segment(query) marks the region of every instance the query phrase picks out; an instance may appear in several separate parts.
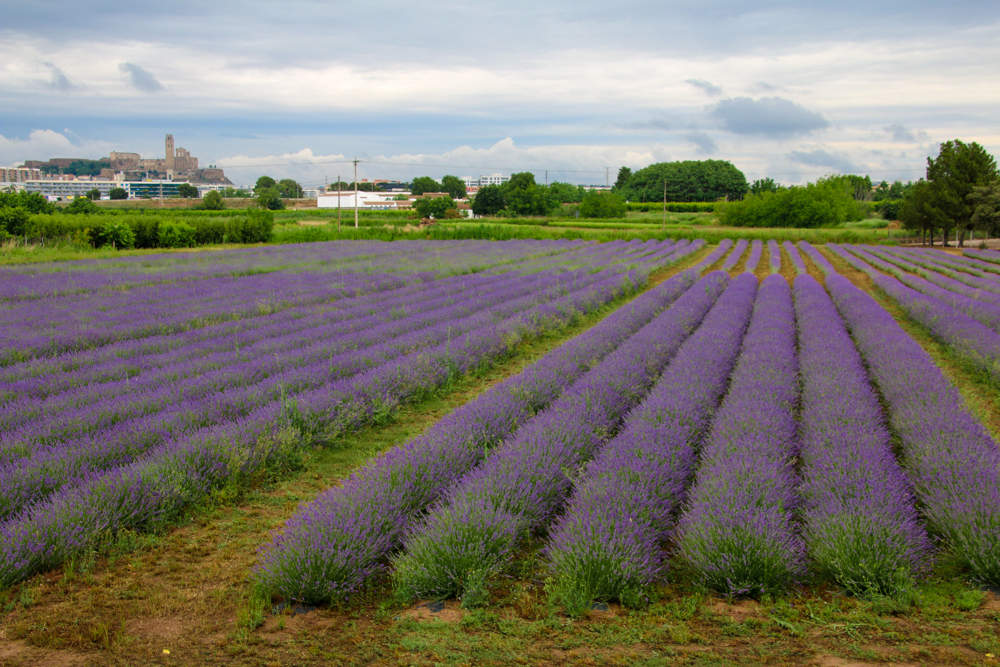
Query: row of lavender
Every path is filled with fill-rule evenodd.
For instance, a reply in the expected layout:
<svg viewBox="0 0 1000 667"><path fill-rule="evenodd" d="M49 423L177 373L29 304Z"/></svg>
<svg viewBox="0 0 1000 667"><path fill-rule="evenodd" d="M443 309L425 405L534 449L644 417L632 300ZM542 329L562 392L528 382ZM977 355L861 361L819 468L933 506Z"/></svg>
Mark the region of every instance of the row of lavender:
<svg viewBox="0 0 1000 667"><path fill-rule="evenodd" d="M183 281L140 286L131 289L96 292L82 295L54 296L16 304L0 310L0 366L35 357L55 355L153 335L182 332L221 322L238 321L264 314L334 303L345 297L434 280L446 275L473 273L525 273L555 266L562 270L578 269L599 270L607 253L629 247L633 254L643 254L656 244L617 243L608 248L591 246L569 248L534 247L522 241L481 250L475 246L458 246L434 254L434 260L417 271L403 272L393 270L401 260L393 249L370 271L358 271L335 257L310 271L281 270L247 275L210 276L202 280ZM448 270L431 270L442 263Z"/></svg>
<svg viewBox="0 0 1000 667"><path fill-rule="evenodd" d="M357 241L243 248L212 252L172 253L18 266L0 268L0 302L40 299L79 294L127 290L135 287L282 271L322 273L329 272L410 274L470 271L524 257L557 254L586 245L580 241L516 241L497 243L483 241L399 242L390 243Z"/></svg>
<svg viewBox="0 0 1000 667"><path fill-rule="evenodd" d="M731 281L718 271L684 292L679 277L667 284L674 303L644 326L611 318L591 333L602 337L617 329L618 347L588 373L574 365L561 386L547 385L542 404L524 405L539 394L532 382L567 364L567 356L596 343L584 337L436 425L430 433L380 458L299 512L263 554L257 578L270 589L293 599L324 601L351 595L375 574L391 568L396 586L410 596L460 596L474 605L534 535L548 537L542 554L555 582L553 591L572 608L597 599L635 599L666 573L668 547L707 584L732 594L777 591L806 575L808 563L855 593L893 593L928 569L935 534L981 581L1000 582L996 445L969 413L929 358L871 298L834 273L827 280L833 299L808 275L799 275L793 292L783 278L771 275L760 287L748 272ZM863 363L890 405L889 421L906 445L902 463L893 454L889 429ZM748 245L727 242L702 261L695 270L711 266L728 253L723 269L733 268ZM897 361L878 360L887 352L903 352L906 362L931 381L915 393L916 378ZM806 266L794 245L785 246L793 265L803 274ZM781 269L777 244L769 244L772 272ZM938 406L919 414L921 402Z"/></svg>
<svg viewBox="0 0 1000 667"><path fill-rule="evenodd" d="M961 358L985 374L995 383L1000 382L1000 276L995 280L982 271L978 277L963 270L949 271L944 265L961 266L960 262L965 260L939 259L940 253L925 251L887 251L861 246L827 244L828 248L856 268L868 274L876 285L898 303L910 317L920 323ZM933 272L928 267L939 268Z"/></svg>
<svg viewBox="0 0 1000 667"><path fill-rule="evenodd" d="M0 585L53 565L115 530L158 522L219 485L239 480L269 462L281 463L314 434L330 435L352 429L507 353L526 336L561 325L630 291L650 272L700 248L700 243L618 244L581 250L600 256L600 272L546 270L537 273L463 276L427 282L423 292L406 285L338 300L305 325L276 337L269 319L252 345L214 355L201 344L223 338L211 335L164 345L164 358L121 379L111 367L121 359L96 348L83 351L88 357L53 369L60 388L41 390L32 398L18 401L9 390L2 415L7 424L0 442L0 535ZM21 364L20 381L38 378L31 370L53 366ZM88 379L102 365L107 381L92 387ZM286 357L270 364L276 349ZM70 379L81 369L83 378Z"/></svg>

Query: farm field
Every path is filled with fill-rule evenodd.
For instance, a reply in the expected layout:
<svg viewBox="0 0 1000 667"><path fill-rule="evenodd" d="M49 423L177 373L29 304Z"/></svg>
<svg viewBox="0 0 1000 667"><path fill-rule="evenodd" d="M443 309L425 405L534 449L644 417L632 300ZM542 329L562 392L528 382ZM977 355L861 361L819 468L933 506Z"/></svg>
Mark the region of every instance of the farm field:
<svg viewBox="0 0 1000 667"><path fill-rule="evenodd" d="M1000 638L1000 253L751 240L705 240L588 242L571 240L341 242L23 265L0 269L0 660L16 664L876 664L998 664Z"/></svg>

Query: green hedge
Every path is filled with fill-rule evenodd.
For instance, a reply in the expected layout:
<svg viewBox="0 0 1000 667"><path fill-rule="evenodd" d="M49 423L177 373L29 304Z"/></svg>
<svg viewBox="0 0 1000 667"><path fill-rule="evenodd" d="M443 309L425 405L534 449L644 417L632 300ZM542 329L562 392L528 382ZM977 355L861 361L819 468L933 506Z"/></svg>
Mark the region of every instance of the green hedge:
<svg viewBox="0 0 1000 667"><path fill-rule="evenodd" d="M688 203L680 202L667 202L666 207L667 212L684 213L710 213L715 211L716 202L692 202ZM628 211L635 212L655 212L663 210L663 203L649 202L644 203L640 202L629 202L627 205Z"/></svg>
<svg viewBox="0 0 1000 667"><path fill-rule="evenodd" d="M201 212L215 215L125 214L117 212L110 214L75 215L60 213L34 215L27 224L23 234L32 239L49 239L70 238L90 243L96 247L108 245L113 241L117 247L153 248L168 247L184 247L225 243L266 243L273 239L274 216L272 212L249 208L245 213L224 212L223 216L214 212ZM127 226L131 234L121 231L121 226Z"/></svg>

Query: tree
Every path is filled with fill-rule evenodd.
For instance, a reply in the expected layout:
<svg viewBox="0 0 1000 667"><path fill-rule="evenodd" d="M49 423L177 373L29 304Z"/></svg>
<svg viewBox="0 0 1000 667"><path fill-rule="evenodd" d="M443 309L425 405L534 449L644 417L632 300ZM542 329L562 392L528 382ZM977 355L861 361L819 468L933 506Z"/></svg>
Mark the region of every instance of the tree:
<svg viewBox="0 0 1000 667"><path fill-rule="evenodd" d="M626 213L626 204L615 192L592 190L585 195L580 205L580 215L587 218L624 218Z"/></svg>
<svg viewBox="0 0 1000 667"><path fill-rule="evenodd" d="M473 200L471 205L473 213L478 216L489 215L495 215L506 207L506 200L499 185L488 185L479 189Z"/></svg>
<svg viewBox="0 0 1000 667"><path fill-rule="evenodd" d="M276 181L272 178L268 176L264 175L264 176L259 177L254 188L255 193L259 193L262 189L263 190L271 188L275 188L277 185Z"/></svg>
<svg viewBox="0 0 1000 667"><path fill-rule="evenodd" d="M251 197L251 193L243 188L238 189L231 187L225 187L222 192L222 198L246 198Z"/></svg>
<svg viewBox="0 0 1000 667"><path fill-rule="evenodd" d="M256 191L257 206L262 209L275 210L280 210L284 209L284 205L277 187L267 187Z"/></svg>
<svg viewBox="0 0 1000 667"><path fill-rule="evenodd" d="M976 186L981 186L998 179L996 160L976 142L966 144L959 140L952 140L941 144L938 158L928 158L927 179L931 183L930 196L926 204L929 212L937 218L943 228L945 246L951 229L957 227L960 231L959 247L964 244L965 234L972 229L973 205L969 198Z"/></svg>
<svg viewBox="0 0 1000 667"><path fill-rule="evenodd" d="M39 193L29 193L24 191L18 192L9 191L5 193L0 193L0 208L9 207L19 207L32 214L42 213L51 213L55 211L55 206Z"/></svg>
<svg viewBox="0 0 1000 667"><path fill-rule="evenodd" d="M968 198L973 210L971 221L974 227L981 230L987 236L1000 236L1000 180L994 180L986 184L974 187Z"/></svg>
<svg viewBox="0 0 1000 667"><path fill-rule="evenodd" d="M447 217L450 210L458 210L455 201L450 197L431 197L419 199L415 204L414 208L421 217L432 217L436 219L441 219Z"/></svg>
<svg viewBox="0 0 1000 667"><path fill-rule="evenodd" d="M931 184L921 179L909 191L904 199L898 215L904 229L912 231L919 231L923 236L929 232L932 244L937 221L935 214L927 208L927 204L931 196Z"/></svg>
<svg viewBox="0 0 1000 667"><path fill-rule="evenodd" d="M73 214L92 214L99 213L100 209L92 200L87 197L76 197L65 210L66 213Z"/></svg>
<svg viewBox="0 0 1000 667"><path fill-rule="evenodd" d="M422 176L414 179L411 185L411 193L415 196L419 196L429 192L442 192L441 184L440 184L432 178L428 176Z"/></svg>
<svg viewBox="0 0 1000 667"><path fill-rule="evenodd" d="M118 187L111 189L109 195L111 200L126 200L128 197L128 192L124 188Z"/></svg>
<svg viewBox="0 0 1000 667"><path fill-rule="evenodd" d="M177 190L179 196L183 198L197 198L199 194L197 187L187 183L179 183Z"/></svg>
<svg viewBox="0 0 1000 667"><path fill-rule="evenodd" d="M867 213L867 207L855 200L847 183L835 177L804 185L784 188L777 191L746 195L741 201L716 203L715 214L724 225L743 227L778 227L811 228L836 225L846 222L863 219Z"/></svg>
<svg viewBox="0 0 1000 667"><path fill-rule="evenodd" d="M221 210L225 209L225 204L224 199L218 191L213 190L206 193L202 200L202 207L206 210Z"/></svg>
<svg viewBox="0 0 1000 667"><path fill-rule="evenodd" d="M780 187L771 177L765 177L767 178L758 179L749 185L749 194L759 195L768 192L777 192Z"/></svg>
<svg viewBox="0 0 1000 667"><path fill-rule="evenodd" d="M467 192L465 184L466 183L457 177L450 175L446 175L442 178L441 185L442 191L448 193L451 198L456 199L465 199Z"/></svg>
<svg viewBox="0 0 1000 667"><path fill-rule="evenodd" d="M87 192L85 196L92 201L99 201L101 198L101 191L97 188L93 188Z"/></svg>
<svg viewBox="0 0 1000 667"><path fill-rule="evenodd" d="M733 200L742 198L748 189L745 175L728 161L714 160L655 163L634 173L626 185L618 194L629 201L648 202L663 201L665 184L667 201L675 202L709 202L721 199Z"/></svg>
<svg viewBox="0 0 1000 667"><path fill-rule="evenodd" d="M548 187L549 198L553 201L560 204L567 203L577 203L581 202L587 191L582 186L574 185L557 181L553 181Z"/></svg>
<svg viewBox="0 0 1000 667"><path fill-rule="evenodd" d="M9 235L16 236L21 236L26 233L30 219L29 213L25 209L18 207L2 207L0 210L0 239L5 238Z"/></svg>
<svg viewBox="0 0 1000 667"><path fill-rule="evenodd" d="M540 186L535 182L534 175L529 172L520 172L512 175L510 180L501 186L506 202L506 208L514 214L524 216L545 216L557 205L549 199L547 188Z"/></svg>
<svg viewBox="0 0 1000 667"><path fill-rule="evenodd" d="M626 186L632 175L632 170L628 167L623 166L619 169L616 181L613 187L613 191L617 192Z"/></svg>
<svg viewBox="0 0 1000 667"><path fill-rule="evenodd" d="M277 185L281 197L286 198L301 198L303 194L303 187L295 181L291 179L282 179Z"/></svg>

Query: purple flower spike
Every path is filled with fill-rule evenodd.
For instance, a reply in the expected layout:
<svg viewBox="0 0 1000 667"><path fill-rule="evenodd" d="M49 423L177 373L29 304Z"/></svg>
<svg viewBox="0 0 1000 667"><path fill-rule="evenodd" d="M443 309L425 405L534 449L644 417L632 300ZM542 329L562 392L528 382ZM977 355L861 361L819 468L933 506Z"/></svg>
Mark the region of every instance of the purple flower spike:
<svg viewBox="0 0 1000 667"><path fill-rule="evenodd" d="M510 558L517 543L533 531L543 529L558 513L572 487L572 477L615 432L627 412L643 398L666 364L704 316L729 280L725 273L720 271L711 273L685 293L671 307L622 344L614 353L577 381L558 400L527 423L487 457L483 464L461 478L427 517L408 535L405 552L395 560L397 586L408 595L437 597L470 595L467 581L487 579L501 571ZM510 542L508 529L513 529L520 539ZM446 518L461 515L464 524ZM482 554L482 558L470 559L470 554Z"/></svg>
<svg viewBox="0 0 1000 667"><path fill-rule="evenodd" d="M909 481L895 459L877 395L871 387L860 356L833 303L822 286L809 275L799 275L794 282L795 307L797 317L802 394L800 420L802 496L805 539L810 556L819 569L854 594L895 594L926 568L931 545L917 513L915 500Z"/></svg>
<svg viewBox="0 0 1000 667"><path fill-rule="evenodd" d="M875 300L838 273L826 278L826 286L849 329L889 410L890 423L902 443L904 465L930 531L944 538L944 544L971 572L975 579L993 585L1000 585L1000 447L966 408L960 396L928 355ZM862 262L842 249L828 246L850 262Z"/></svg>
<svg viewBox="0 0 1000 667"><path fill-rule="evenodd" d="M731 595L756 595L781 591L805 573L805 550L791 516L798 503L793 462L797 452L795 413L798 395L795 324L790 288L783 276L771 275L762 282L728 393L714 418L711 431L702 449L696 477L678 523L678 554L695 570L706 585Z"/></svg>
<svg viewBox="0 0 1000 667"><path fill-rule="evenodd" d="M618 436L611 440L586 468L563 516L554 524L546 551L549 567L561 596L567 600L624 599L660 579L667 571L662 548L672 532L672 515L681 502L694 466L697 450L726 386L752 311L758 282L752 274L743 273L730 283L694 334L681 347L644 402L630 413Z"/></svg>

